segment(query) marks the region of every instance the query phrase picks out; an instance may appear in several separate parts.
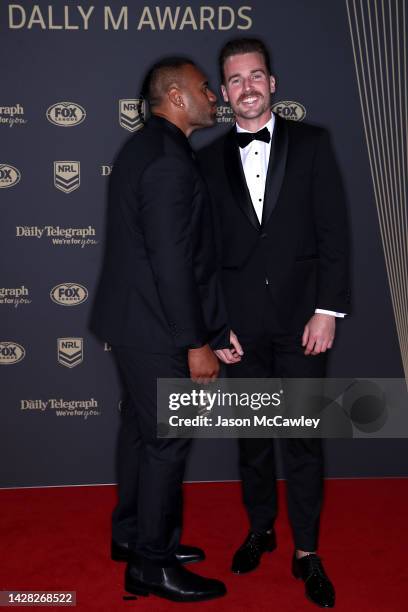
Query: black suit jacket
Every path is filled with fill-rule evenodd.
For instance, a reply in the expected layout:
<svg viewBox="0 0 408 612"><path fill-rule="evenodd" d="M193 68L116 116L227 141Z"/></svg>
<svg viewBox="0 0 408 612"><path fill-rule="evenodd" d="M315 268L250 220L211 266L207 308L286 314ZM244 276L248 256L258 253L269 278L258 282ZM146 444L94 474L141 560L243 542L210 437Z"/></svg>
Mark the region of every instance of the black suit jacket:
<svg viewBox="0 0 408 612"><path fill-rule="evenodd" d="M143 351L165 353L201 346L208 342L216 349L229 345L226 313L218 278L215 254L213 221L208 191L199 171L186 137L176 126L162 118L153 116L142 130L136 133L121 151L115 163L110 180L105 258L91 318L91 329L102 339L114 345L134 346Z"/></svg>
<svg viewBox="0 0 408 612"><path fill-rule="evenodd" d="M238 333L253 331L262 316L263 295L266 283L275 307L275 312L283 331L299 333L317 308L348 313L350 300L348 263L349 247L346 211L342 183L326 130L301 123L286 121L276 116L265 190L262 224L258 221L246 183L235 134L235 127L199 152L199 159L219 220L219 243L221 251L223 287L232 329Z"/></svg>

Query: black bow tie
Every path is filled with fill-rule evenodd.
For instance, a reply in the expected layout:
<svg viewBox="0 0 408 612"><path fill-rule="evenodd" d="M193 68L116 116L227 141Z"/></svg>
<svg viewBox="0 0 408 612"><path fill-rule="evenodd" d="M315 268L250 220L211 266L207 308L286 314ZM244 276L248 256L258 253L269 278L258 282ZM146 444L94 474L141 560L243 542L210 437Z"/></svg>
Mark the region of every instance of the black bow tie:
<svg viewBox="0 0 408 612"><path fill-rule="evenodd" d="M271 138L269 130L265 127L259 131L254 133L250 132L237 132L236 135L239 147L244 148L250 144L253 140L257 140L262 141L269 144Z"/></svg>

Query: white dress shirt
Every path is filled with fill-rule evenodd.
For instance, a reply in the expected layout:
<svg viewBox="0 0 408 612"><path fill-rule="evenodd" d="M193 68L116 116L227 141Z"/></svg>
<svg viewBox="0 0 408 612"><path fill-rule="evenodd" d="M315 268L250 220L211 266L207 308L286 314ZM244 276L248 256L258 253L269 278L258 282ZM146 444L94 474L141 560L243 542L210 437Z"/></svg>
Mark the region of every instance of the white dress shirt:
<svg viewBox="0 0 408 612"><path fill-rule="evenodd" d="M254 208L260 224L262 223L262 217L265 189L272 138L275 125L275 116L271 112L271 117L266 124L259 129L267 128L271 136L270 142L266 143L258 140L254 140L244 148L239 148L242 165L247 185ZM316 308L315 313L327 314L342 318L346 314L323 309ZM237 132L249 132L249 130L242 129L237 122L236 127Z"/></svg>

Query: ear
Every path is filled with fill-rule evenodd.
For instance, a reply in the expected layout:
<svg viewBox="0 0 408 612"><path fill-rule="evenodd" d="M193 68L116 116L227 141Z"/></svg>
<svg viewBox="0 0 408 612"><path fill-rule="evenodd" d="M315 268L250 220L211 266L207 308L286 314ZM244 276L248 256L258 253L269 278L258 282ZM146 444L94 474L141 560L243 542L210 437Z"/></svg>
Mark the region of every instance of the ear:
<svg viewBox="0 0 408 612"><path fill-rule="evenodd" d="M271 75L269 78L270 80L270 93L274 93L276 89L276 84L275 77Z"/></svg>
<svg viewBox="0 0 408 612"><path fill-rule="evenodd" d="M168 97L171 103L175 106L179 108L183 108L184 106L184 101L183 97L179 88L175 86L174 86L169 89L168 93Z"/></svg>
<svg viewBox="0 0 408 612"><path fill-rule="evenodd" d="M229 100L227 90L225 86L223 85L221 85L221 90L223 98L225 102L229 102Z"/></svg>

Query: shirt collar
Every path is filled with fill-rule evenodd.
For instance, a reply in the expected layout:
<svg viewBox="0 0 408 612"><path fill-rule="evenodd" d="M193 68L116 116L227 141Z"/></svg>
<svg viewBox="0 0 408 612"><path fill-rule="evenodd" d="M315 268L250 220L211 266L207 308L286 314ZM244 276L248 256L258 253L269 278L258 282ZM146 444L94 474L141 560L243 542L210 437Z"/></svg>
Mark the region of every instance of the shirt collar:
<svg viewBox="0 0 408 612"><path fill-rule="evenodd" d="M271 117L266 124L261 127L260 130L264 128L265 127L267 128L271 135L272 135L274 127L275 121L275 117L274 113L271 113ZM250 132L250 130L247 130L241 127L236 122L235 127L236 125L236 130L238 133L243 132ZM255 130L258 131L260 131L259 130Z"/></svg>

